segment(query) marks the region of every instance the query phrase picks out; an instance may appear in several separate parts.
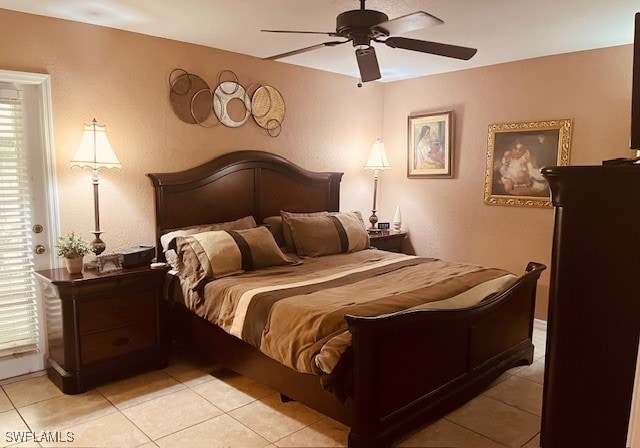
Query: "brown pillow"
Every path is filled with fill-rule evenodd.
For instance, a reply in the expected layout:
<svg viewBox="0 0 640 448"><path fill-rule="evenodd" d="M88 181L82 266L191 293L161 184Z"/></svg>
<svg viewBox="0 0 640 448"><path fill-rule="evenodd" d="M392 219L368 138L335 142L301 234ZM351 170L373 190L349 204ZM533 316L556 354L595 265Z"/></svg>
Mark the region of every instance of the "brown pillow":
<svg viewBox="0 0 640 448"><path fill-rule="evenodd" d="M269 230L265 226L257 228L233 231L210 231L177 238L178 269L183 277L189 279L193 290L203 286L208 281L213 279L268 267L289 264L294 264L293 260L282 253Z"/></svg>
<svg viewBox="0 0 640 448"><path fill-rule="evenodd" d="M312 257L363 250L370 246L369 237L363 224L360 212L352 212L348 213L337 213L323 216L305 217L291 217L287 218L298 255L302 257Z"/></svg>
<svg viewBox="0 0 640 448"><path fill-rule="evenodd" d="M283 227L283 220L281 216L272 216L264 218L263 223L270 231L274 237L277 244L280 248L285 248L286 246L284 238Z"/></svg>
<svg viewBox="0 0 640 448"><path fill-rule="evenodd" d="M291 253L296 253L296 247L294 241L292 237L289 223L288 219L294 217L307 217L328 216L330 212L324 211L319 212L303 213L296 213L284 211L280 212L282 218L283 230L283 234L286 250L286 252Z"/></svg>

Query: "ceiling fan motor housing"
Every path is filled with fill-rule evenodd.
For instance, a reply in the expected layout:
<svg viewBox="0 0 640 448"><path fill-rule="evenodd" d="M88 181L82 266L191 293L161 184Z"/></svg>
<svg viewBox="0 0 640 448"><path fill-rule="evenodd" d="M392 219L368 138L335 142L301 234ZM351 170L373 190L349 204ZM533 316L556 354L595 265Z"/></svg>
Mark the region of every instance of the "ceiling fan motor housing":
<svg viewBox="0 0 640 448"><path fill-rule="evenodd" d="M353 46L368 46L371 39L386 36L383 30L373 28L378 25L389 20L387 15L381 12L372 10L361 9L343 12L337 16L336 25L336 33L342 37L347 37L353 39Z"/></svg>

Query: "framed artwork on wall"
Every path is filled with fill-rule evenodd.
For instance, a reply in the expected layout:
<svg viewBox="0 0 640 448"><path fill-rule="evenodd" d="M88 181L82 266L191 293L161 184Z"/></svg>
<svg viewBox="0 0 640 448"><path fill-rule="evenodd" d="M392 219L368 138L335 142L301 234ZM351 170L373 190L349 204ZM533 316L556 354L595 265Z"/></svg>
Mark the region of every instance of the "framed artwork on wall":
<svg viewBox="0 0 640 448"><path fill-rule="evenodd" d="M435 113L408 116L408 164L407 177L412 178L453 178L453 110Z"/></svg>
<svg viewBox="0 0 640 448"><path fill-rule="evenodd" d="M545 121L496 124L490 125L488 130L484 200L485 204L533 207L551 207L550 191L547 183L540 173L542 167L548 166L569 165L569 159L572 121L567 119Z"/></svg>

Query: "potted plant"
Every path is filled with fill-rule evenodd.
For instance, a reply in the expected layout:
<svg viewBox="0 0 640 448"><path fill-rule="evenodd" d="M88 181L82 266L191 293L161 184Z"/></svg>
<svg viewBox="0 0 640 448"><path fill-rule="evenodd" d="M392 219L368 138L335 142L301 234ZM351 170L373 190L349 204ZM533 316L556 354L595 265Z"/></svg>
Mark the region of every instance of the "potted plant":
<svg viewBox="0 0 640 448"><path fill-rule="evenodd" d="M64 257L66 269L72 274L81 272L83 267L83 257L87 254L91 252L91 247L87 242L76 236L74 232L70 232L72 233L58 237L57 253L59 257Z"/></svg>

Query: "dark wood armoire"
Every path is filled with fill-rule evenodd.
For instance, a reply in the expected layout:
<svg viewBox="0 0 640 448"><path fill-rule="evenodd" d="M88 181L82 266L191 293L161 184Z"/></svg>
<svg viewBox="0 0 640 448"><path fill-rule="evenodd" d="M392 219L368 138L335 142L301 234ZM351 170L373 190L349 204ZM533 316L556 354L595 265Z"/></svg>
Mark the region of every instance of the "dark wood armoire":
<svg viewBox="0 0 640 448"><path fill-rule="evenodd" d="M601 166L567 166L544 168L543 174L550 184L555 214L543 400L541 448L624 448L626 444L640 332L640 166L631 164L606 164Z"/></svg>

